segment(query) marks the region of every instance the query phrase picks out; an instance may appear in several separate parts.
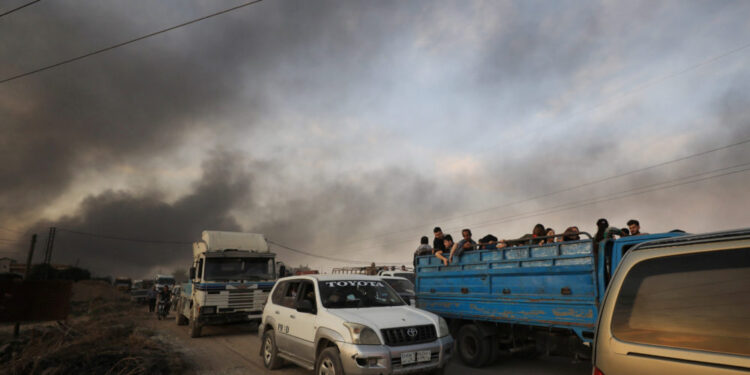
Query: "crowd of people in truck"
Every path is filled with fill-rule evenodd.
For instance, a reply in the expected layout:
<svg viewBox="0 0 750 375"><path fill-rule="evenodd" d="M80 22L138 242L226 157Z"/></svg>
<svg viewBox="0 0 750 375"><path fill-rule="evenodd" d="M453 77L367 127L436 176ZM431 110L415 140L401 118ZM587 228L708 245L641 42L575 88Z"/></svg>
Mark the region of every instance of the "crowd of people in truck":
<svg viewBox="0 0 750 375"><path fill-rule="evenodd" d="M477 241L472 240L472 231L468 228L461 231L462 240L455 242L450 234L444 234L441 228L436 226L433 230L434 236L432 247L429 243L429 238L425 236L421 237L420 243L414 254L414 264L416 268L416 256L433 255L442 261L445 266L452 263L454 258L467 251L497 249L516 246L541 245L557 242L575 241L580 240L580 229L576 226L572 226L565 229L562 234L557 234L553 228L546 227L542 224L536 224L531 232L517 239L500 239L489 233ZM627 227L620 228L611 226L606 219L602 218L596 221L597 231L593 241L597 243L606 238L642 235L647 233L640 232L640 224L638 220L632 219L627 222Z"/></svg>

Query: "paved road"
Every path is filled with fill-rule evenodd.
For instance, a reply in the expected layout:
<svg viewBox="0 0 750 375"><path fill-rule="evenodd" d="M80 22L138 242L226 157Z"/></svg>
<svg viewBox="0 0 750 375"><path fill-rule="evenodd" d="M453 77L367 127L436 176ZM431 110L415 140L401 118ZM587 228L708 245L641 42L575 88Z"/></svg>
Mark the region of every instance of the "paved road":
<svg viewBox="0 0 750 375"><path fill-rule="evenodd" d="M159 333L160 339L178 348L194 366L193 374L216 374L229 375L252 374L297 375L312 375L313 371L308 371L293 365L288 365L276 371L270 372L265 368L259 355L260 345L256 330L247 324L209 327L203 328L203 337L191 340L186 326L177 326L172 313L167 321L159 321L153 316L143 312L144 326ZM591 368L589 363L576 363L566 358L542 358L531 360L508 357L502 359L495 365L479 369L466 367L455 357L448 366L446 373L452 375L479 375L486 374L501 375L506 374L529 375L591 375Z"/></svg>

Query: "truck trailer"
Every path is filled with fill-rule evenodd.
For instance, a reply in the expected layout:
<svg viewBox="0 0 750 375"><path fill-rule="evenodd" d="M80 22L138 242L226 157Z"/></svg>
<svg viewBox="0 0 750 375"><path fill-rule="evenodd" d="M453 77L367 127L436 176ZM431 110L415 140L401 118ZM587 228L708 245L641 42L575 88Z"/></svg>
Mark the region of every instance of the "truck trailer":
<svg viewBox="0 0 750 375"><path fill-rule="evenodd" d="M269 251L266 239L262 234L214 231L203 231L201 240L193 244L193 263L189 270L189 282L181 285L175 308L177 325L189 325L191 338L200 337L203 326L245 322L260 322L264 303L276 280L275 265L275 255Z"/></svg>

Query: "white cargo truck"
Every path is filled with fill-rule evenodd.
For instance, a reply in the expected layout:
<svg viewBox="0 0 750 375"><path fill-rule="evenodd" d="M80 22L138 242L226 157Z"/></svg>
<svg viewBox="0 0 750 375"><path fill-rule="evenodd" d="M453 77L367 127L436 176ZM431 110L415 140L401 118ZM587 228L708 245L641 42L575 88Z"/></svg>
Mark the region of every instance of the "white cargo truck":
<svg viewBox="0 0 750 375"><path fill-rule="evenodd" d="M189 271L190 281L182 285L175 307L177 325L190 325L190 337L200 337L202 326L255 321L260 323L264 303L276 280L275 254L270 252L265 238L262 234L216 231L203 231L201 240L193 244L193 263Z"/></svg>

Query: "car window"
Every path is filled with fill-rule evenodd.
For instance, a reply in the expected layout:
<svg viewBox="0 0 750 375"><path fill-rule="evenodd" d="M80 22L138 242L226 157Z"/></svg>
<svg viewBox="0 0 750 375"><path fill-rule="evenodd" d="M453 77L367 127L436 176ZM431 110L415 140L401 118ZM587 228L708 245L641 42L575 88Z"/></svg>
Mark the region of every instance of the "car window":
<svg viewBox="0 0 750 375"><path fill-rule="evenodd" d="M289 283L285 281L277 284L276 288L275 288L271 298L273 304L277 305L281 305L283 300L283 297L286 291L286 288L288 284Z"/></svg>
<svg viewBox="0 0 750 375"><path fill-rule="evenodd" d="M290 281L282 299L281 305L289 308L296 309L296 302L299 289L301 282L299 281Z"/></svg>
<svg viewBox="0 0 750 375"><path fill-rule="evenodd" d="M655 258L638 263L628 272L617 298L611 324L612 334L621 341L679 348L744 355L750 355L750 295L750 249L728 250Z"/></svg>
<svg viewBox="0 0 750 375"><path fill-rule="evenodd" d="M409 280L390 278L384 278L385 281L395 290L399 293L409 293L414 294L414 286Z"/></svg>
<svg viewBox="0 0 750 375"><path fill-rule="evenodd" d="M313 282L307 281L303 281L300 288L299 299L298 301L306 300L310 301L314 309L312 314L315 314L317 310L317 306L315 290Z"/></svg>

